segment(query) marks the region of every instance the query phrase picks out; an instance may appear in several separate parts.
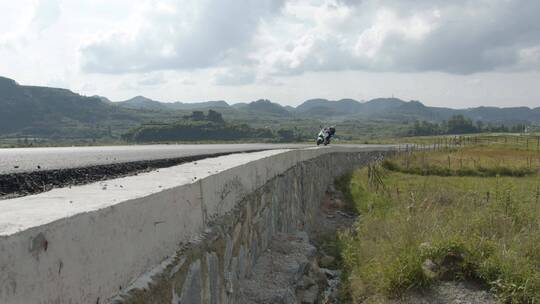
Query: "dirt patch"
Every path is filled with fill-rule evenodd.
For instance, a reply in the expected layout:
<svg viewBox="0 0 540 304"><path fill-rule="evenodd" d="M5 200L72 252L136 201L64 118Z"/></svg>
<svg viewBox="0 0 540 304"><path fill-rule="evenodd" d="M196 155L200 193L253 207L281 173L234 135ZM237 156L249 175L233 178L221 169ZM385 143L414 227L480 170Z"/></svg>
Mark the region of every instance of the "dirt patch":
<svg viewBox="0 0 540 304"><path fill-rule="evenodd" d="M158 169L195 161L203 159L233 154L239 152L224 153L201 155L177 158L121 163L75 168L38 171L0 175L0 200L24 196L48 191L54 188L58 188L95 182L133 175ZM245 153L260 152L258 151L250 151Z"/></svg>
<svg viewBox="0 0 540 304"><path fill-rule="evenodd" d="M442 282L425 291L410 293L400 300L392 303L399 304L468 304L495 304L497 302L493 295L484 290L479 286L473 283L465 282Z"/></svg>

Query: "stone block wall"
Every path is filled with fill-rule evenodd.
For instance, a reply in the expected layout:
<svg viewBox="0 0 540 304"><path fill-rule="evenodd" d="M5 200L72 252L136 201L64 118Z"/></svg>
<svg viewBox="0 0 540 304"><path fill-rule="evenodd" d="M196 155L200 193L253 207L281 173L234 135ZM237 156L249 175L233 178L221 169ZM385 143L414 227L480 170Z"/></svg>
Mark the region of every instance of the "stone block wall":
<svg viewBox="0 0 540 304"><path fill-rule="evenodd" d="M325 154L298 164L266 182L263 186L243 196L241 200L234 202L231 210L222 214L217 211L206 217L206 227L203 233L182 244L177 253L151 272L137 280L132 286L110 301L115 304L124 303L237 303L240 290L239 281L250 275L250 271L257 259L268 247L273 236L279 233L290 233L301 230L308 231L312 225L316 225L313 220L316 211L328 186L340 175L362 166L382 156L385 152L342 152ZM238 191L234 179L243 177L234 177L229 181L221 183L221 189L217 189L217 193L222 193L220 202L214 205L219 208L220 204L231 203L226 201L227 192ZM207 193L201 191L203 202ZM202 213L210 213L207 209Z"/></svg>

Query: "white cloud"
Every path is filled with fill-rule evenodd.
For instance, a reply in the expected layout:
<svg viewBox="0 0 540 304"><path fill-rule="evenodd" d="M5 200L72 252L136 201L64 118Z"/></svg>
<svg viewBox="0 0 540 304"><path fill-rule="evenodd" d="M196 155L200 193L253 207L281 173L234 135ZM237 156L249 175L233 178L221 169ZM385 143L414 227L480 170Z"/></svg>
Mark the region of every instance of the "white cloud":
<svg viewBox="0 0 540 304"><path fill-rule="evenodd" d="M12 77L20 83L40 85L57 84L92 95L97 94L107 96L114 100L126 99L136 95L144 95L161 100L194 100L225 99L234 101L269 98L294 104L311 97L368 99L373 97L397 95L412 99L444 104L494 103L515 105L519 103L538 104L540 93L536 88L540 73L540 24L537 20L540 9L540 1L524 0L199 0L25 0L7 1L0 1L0 68L2 76Z"/></svg>
<svg viewBox="0 0 540 304"><path fill-rule="evenodd" d="M0 19L0 48L14 49L18 49L25 46L32 40L37 38L60 18L61 14L61 8L59 0L21 0L14 3L10 1L4 1L0 2L0 11L3 12Z"/></svg>
<svg viewBox="0 0 540 304"><path fill-rule="evenodd" d="M253 69L249 67L235 67L231 68L222 68L217 70L213 73L212 82L217 85L231 86L238 85L244 85L253 83L256 79L256 75Z"/></svg>
<svg viewBox="0 0 540 304"><path fill-rule="evenodd" d="M540 70L540 45L535 45L537 46L528 47L520 50L519 53L519 66L523 69L533 69Z"/></svg>
<svg viewBox="0 0 540 304"><path fill-rule="evenodd" d="M355 1L336 1L332 0L306 1L290 1L282 16L273 23L263 24L264 28L258 29L261 36L259 48L254 51L254 58L260 58L260 67L271 74L294 74L308 71L339 70L393 71L404 72L440 71L449 73L466 74L507 68L518 64L518 58L522 48L540 43L540 29L535 12L540 11L540 2L515 0L473 1L379 1L375 0ZM527 70L528 66L520 65L520 68Z"/></svg>
<svg viewBox="0 0 540 304"><path fill-rule="evenodd" d="M432 14L428 13L415 14L401 19L394 11L383 8L376 12L376 17L374 23L369 27L359 34L354 47L353 55L360 58L364 58L375 59L380 53L386 42L388 37L394 35L408 42L421 42L437 25L438 14L434 11Z"/></svg>
<svg viewBox="0 0 540 304"><path fill-rule="evenodd" d="M281 5L282 0L223 0L219 1L205 0L194 1L184 0L152 0L146 2L142 9L132 18L130 23L82 46L83 68L89 72L114 73L137 72L172 69L186 69L214 67L243 56L244 49L250 42L260 20L275 13Z"/></svg>
<svg viewBox="0 0 540 304"><path fill-rule="evenodd" d="M61 14L61 8L59 0L38 0L35 6L34 14L31 22L31 26L35 29L36 32L41 33L56 22L59 18Z"/></svg>
<svg viewBox="0 0 540 304"><path fill-rule="evenodd" d="M145 75L138 80L137 83L138 85L149 86L154 86L163 84L167 83L167 81L164 76L163 73L157 72L156 73L152 73Z"/></svg>
<svg viewBox="0 0 540 304"><path fill-rule="evenodd" d="M197 83L197 82L191 79L184 78L186 79L180 79L179 82L181 85L185 85L189 86L196 85Z"/></svg>
<svg viewBox="0 0 540 304"><path fill-rule="evenodd" d="M540 3L522 0L469 1L465 0L450 1L435 0L402 1L394 0L383 1L373 0L356 1L338 0L224 0L216 3L210 0L193 1L171 0L149 0L123 25L85 44L81 49L84 70L89 72L110 73L136 73L160 70L184 70L205 69L216 70L213 83L232 85L279 75L299 74L309 71L355 70L412 72L433 71L466 74L514 67L527 70L527 65L519 64L520 57L527 56L527 48L540 43L540 28L532 11L540 10Z"/></svg>

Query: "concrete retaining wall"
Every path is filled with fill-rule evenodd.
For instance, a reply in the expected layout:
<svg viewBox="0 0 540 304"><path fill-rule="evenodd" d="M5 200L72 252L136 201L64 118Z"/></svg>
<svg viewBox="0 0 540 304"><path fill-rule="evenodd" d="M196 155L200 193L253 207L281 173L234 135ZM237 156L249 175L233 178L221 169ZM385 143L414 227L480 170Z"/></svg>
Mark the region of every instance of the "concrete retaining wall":
<svg viewBox="0 0 540 304"><path fill-rule="evenodd" d="M311 216L328 184L338 175L364 164L391 148L385 147L360 148L329 147L320 149L278 150L225 156L177 166L135 176L71 188L59 189L33 196L0 201L0 303L234 303L239 290L238 280L247 274L260 253L265 250L272 235L277 232L286 232L309 228Z"/></svg>

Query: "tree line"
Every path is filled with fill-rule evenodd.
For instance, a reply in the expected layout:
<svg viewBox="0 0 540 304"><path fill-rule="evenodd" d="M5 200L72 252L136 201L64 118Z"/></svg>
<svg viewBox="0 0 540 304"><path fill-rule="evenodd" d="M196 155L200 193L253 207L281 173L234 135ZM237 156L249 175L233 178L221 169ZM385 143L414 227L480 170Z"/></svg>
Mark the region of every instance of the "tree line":
<svg viewBox="0 0 540 304"><path fill-rule="evenodd" d="M488 132L492 132L505 133L509 132L516 133L521 133L526 131L527 127L524 123L518 123L511 125L507 125L500 123L486 123L482 121L478 121L475 123L469 118L462 115L454 115L449 119L441 122L415 121L409 135L420 136L454 134L466 134Z"/></svg>
<svg viewBox="0 0 540 304"><path fill-rule="evenodd" d="M148 123L135 128L122 135L123 140L135 142L153 142L176 141L220 140L238 140L253 139L285 142L299 140L299 137L294 130L284 129L280 129L275 132L267 128L254 128L246 124L238 124L226 122L223 118L221 113L213 110L209 110L206 115L203 111L194 111L189 115L183 116L182 120L172 123Z"/></svg>

